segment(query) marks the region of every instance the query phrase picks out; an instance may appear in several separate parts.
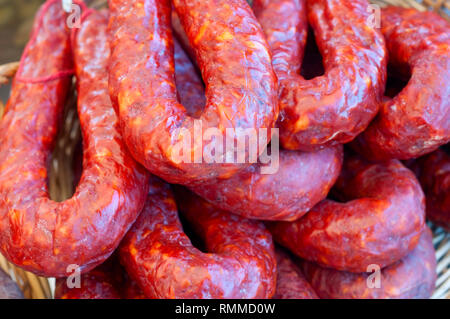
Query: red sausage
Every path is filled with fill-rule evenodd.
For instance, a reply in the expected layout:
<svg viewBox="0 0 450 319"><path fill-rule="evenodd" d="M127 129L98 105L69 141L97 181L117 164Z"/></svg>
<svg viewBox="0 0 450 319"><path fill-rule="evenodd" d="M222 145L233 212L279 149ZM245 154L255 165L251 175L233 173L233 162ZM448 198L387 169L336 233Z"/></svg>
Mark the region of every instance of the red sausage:
<svg viewBox="0 0 450 319"><path fill-rule="evenodd" d="M72 60L69 31L65 28L66 18L59 0L49 0L38 13L32 37L21 60L21 67L15 79L5 115L0 124L0 187L0 250L10 261L23 268L40 275L62 277L67 275L67 266L74 264L80 266L81 271L88 271L104 261L115 249L142 209L147 192L148 174L129 154L119 132L118 121L109 99L106 70L109 51L106 30L106 16L102 14L90 14L81 26L75 38L74 54L78 81L78 109L82 130L84 146L83 174L73 197L63 202L54 202L49 198L47 183L47 162L52 151L60 119L71 79Z"/></svg>
<svg viewBox="0 0 450 319"><path fill-rule="evenodd" d="M178 216L177 206L168 186L154 178L145 208L135 224L122 242L120 250L121 261L129 274L139 284L148 298L270 298L274 294L276 277L276 263L271 235L260 222L247 220L216 209L193 194L189 193L180 200L180 209L198 236L204 241L206 254L194 247L184 232Z"/></svg>
<svg viewBox="0 0 450 319"><path fill-rule="evenodd" d="M178 102L174 78L173 40L171 32L171 7L168 0L147 0L129 1L109 0L111 12L110 27L113 38L110 71L110 93L119 115L123 135L132 154L151 172L172 183L187 184L217 177L229 176L249 163L231 163L221 151L220 159L211 164L195 163L192 157L197 152L204 154L208 145L195 146L187 151L192 161L188 163L178 158L178 146L187 134L180 134L180 130L185 129L191 137L196 136L194 118L189 116L185 107ZM200 118L201 133L212 127L219 129L223 137L236 142L236 137L226 135L225 128L257 129L273 127L278 114L277 91L277 80L272 68L270 52L263 33L248 4L243 0L216 0L212 1L190 0L174 0L173 3L192 46L206 86L206 107ZM248 158L248 144L243 155Z"/></svg>
<svg viewBox="0 0 450 319"><path fill-rule="evenodd" d="M118 261L114 260L111 261L112 257L103 264L82 276L81 282L82 284L81 288L74 288L70 289L66 286L66 278L58 279L55 294L55 298L62 299L147 299L135 281L130 279L121 267L116 266ZM175 70L177 89L179 93L179 97L182 103L191 114L195 114L199 105L204 98L202 83L193 66L186 54L177 42L175 42ZM82 165L81 157L75 163L77 167ZM120 276L118 272L124 276L123 280L119 280L115 278Z"/></svg>
<svg viewBox="0 0 450 319"><path fill-rule="evenodd" d="M278 122L281 143L285 149L310 150L332 144L349 142L365 129L376 114L382 98L386 77L386 52L383 37L376 28L370 25L370 16L369 3L365 0L254 0L253 5L254 11L267 37L273 56L273 65L279 80L280 117ZM312 28L320 51L323 57L325 75L307 80L300 75L301 65L307 38L308 22Z"/></svg>
<svg viewBox="0 0 450 319"><path fill-rule="evenodd" d="M354 272L365 272L369 265L377 264L383 267L392 264L407 255L417 244L425 223L425 200L421 187L413 173L396 160L383 163L371 163L355 156L347 156L344 161L344 167L336 185L337 196L344 202L338 202L327 199L318 204L303 217L294 222L282 222L272 223L269 227L276 241L301 257L327 267Z"/></svg>
<svg viewBox="0 0 450 319"><path fill-rule="evenodd" d="M275 171L271 174L263 174L260 169L266 165L260 163L254 164L226 179L214 179L203 182L199 185L191 185L190 189L219 208L229 211L247 218L269 220L295 220L302 216L317 203L325 198L338 177L342 164L342 146L336 146L309 153L281 150L280 154L279 163L271 163ZM197 81L194 67L180 47L175 42L175 68L179 95L181 100L187 101L186 106L192 113L197 113L204 104L204 89Z"/></svg>
<svg viewBox="0 0 450 319"><path fill-rule="evenodd" d="M239 172L228 179L218 179L191 187L192 190L216 206L220 208L245 217L254 219L294 221L309 211L312 207L325 198L333 185L336 181L342 166L343 155L342 146L338 145L313 152L289 151L281 150L280 154L278 171L273 174L261 174L261 168L264 164L255 164Z"/></svg>
<svg viewBox="0 0 450 319"><path fill-rule="evenodd" d="M321 298L342 299L383 299L387 298L410 299L416 298L418 299L429 298L434 291L436 279L436 260L431 231L426 227L421 236L418 244L414 250L401 260L381 270L379 279L380 287L376 288L376 273L354 273L344 272L328 268L323 268L312 263L308 262L304 262L302 268L308 280Z"/></svg>
<svg viewBox="0 0 450 319"><path fill-rule="evenodd" d="M450 231L450 155L443 150L438 150L422 158L418 159L419 171L419 179L426 195L426 213L428 218L436 224L442 227L448 231Z"/></svg>
<svg viewBox="0 0 450 319"><path fill-rule="evenodd" d="M374 121L355 143L355 148L368 158L381 160L393 158L406 159L417 157L428 153L434 150L450 141L450 87L448 83L450 79L450 24L433 12L421 12L411 9L388 7L382 11L382 32L386 39L390 62L401 74L410 73L411 77L407 85L398 95L382 104L379 113Z"/></svg>
<svg viewBox="0 0 450 319"><path fill-rule="evenodd" d="M293 262L287 254L280 249L276 249L277 269L277 285L275 294L272 299L318 299L317 295L305 278L298 266Z"/></svg>

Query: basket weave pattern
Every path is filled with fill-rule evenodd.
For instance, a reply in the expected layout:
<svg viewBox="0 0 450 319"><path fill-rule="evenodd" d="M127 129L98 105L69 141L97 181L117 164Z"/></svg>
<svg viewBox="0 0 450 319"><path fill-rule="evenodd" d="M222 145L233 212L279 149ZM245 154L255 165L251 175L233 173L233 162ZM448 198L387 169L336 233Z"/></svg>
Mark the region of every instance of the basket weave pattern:
<svg viewBox="0 0 450 319"><path fill-rule="evenodd" d="M68 99L64 116L64 124L60 130L51 161L49 175L49 186L50 196L53 200L61 201L70 197L74 192L73 162L75 151L81 137L76 107L76 97L73 89L72 94ZM450 299L450 234L441 229L431 225L434 235L433 242L436 248L437 268L438 278L435 292L431 298L445 298ZM45 298L52 298L51 280L33 274L25 271L8 262L4 257L0 254L0 268L4 269L17 283L22 290L26 298L40 299ZM415 8L420 11L431 10L435 11L450 21L450 0L423 0L419 1L407 0L371 0L370 2L381 6L392 5ZM0 66L0 85L7 84L17 71L18 63L14 62ZM105 4L106 0L91 1L91 6L99 8ZM3 114L4 106L0 100L0 120Z"/></svg>

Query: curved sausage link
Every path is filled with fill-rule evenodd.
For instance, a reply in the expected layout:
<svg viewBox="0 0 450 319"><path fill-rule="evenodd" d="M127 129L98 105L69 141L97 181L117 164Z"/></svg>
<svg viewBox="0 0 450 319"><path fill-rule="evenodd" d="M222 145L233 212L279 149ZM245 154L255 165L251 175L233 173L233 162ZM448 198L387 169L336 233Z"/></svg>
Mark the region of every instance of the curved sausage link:
<svg viewBox="0 0 450 319"><path fill-rule="evenodd" d="M450 24L433 12L419 12L413 9L390 7L382 10L382 31L385 37L390 59L389 63L396 67L402 73L410 73L411 76L407 85L399 94L383 103L376 118L366 131L357 140L355 144L356 149L368 158L381 160L393 158L402 159L407 159L421 156L430 152L450 141L450 86L447 84L450 78Z"/></svg>
<svg viewBox="0 0 450 319"><path fill-rule="evenodd" d="M270 234L261 223L244 219L216 209L193 194L189 193L180 200L180 210L194 230L204 242L207 254L194 247L184 232L178 216L177 207L168 185L163 184L155 179L152 183L151 190L144 210L133 227L122 242L120 250L121 261L132 278L137 281L148 297L155 298L269 298L274 294L276 275L276 263L273 244Z"/></svg>
<svg viewBox="0 0 450 319"><path fill-rule="evenodd" d="M49 197L47 183L47 163L56 137L59 121L71 80L64 71L72 68L71 50L68 31L65 26L66 17L58 0L47 1L38 15L33 35L21 61L21 69L14 82L6 113L0 124L0 167L0 250L9 260L19 266L40 275L60 277L67 275L66 268L73 263L80 266L81 271L88 271L105 260L115 249L143 207L147 191L148 174L128 153L118 129L118 121L109 99L106 70L109 51L106 30L106 16L101 14L92 14L88 16L76 35L74 51L78 84L78 106L84 145L82 177L73 197L63 202L54 202Z"/></svg>
<svg viewBox="0 0 450 319"><path fill-rule="evenodd" d="M177 145L187 136L196 137L194 118L190 117L184 106L178 103L174 75L173 40L171 32L171 7L168 0L148 0L128 1L109 0L111 12L110 27L113 36L110 78L110 92L119 114L123 135L132 154L151 172L172 183L184 184L222 176L229 176L247 165L227 163L225 152L221 153L221 159L211 164L195 163L191 155L204 150L208 145L198 145L198 140L188 152L192 163L179 162ZM243 0L215 0L211 1L191 0L175 0L173 3L192 46L206 86L206 107L200 118L202 132L211 127L218 128L224 138L232 138L235 142L235 137L226 135L226 128L256 129L273 127L278 114L277 91L277 80L272 68L270 52L263 33L248 4ZM248 146L244 155L248 158ZM183 128L185 134L179 134Z"/></svg>
<svg viewBox="0 0 450 319"><path fill-rule="evenodd" d="M377 264L382 267L392 264L406 255L416 246L425 224L425 200L421 187L413 173L396 160L383 163L374 163L366 162L360 158L351 156L344 159L343 171L336 184L336 191L342 202L324 200L309 211L305 216L294 222L279 222L271 224L269 228L272 232L275 240L302 258L316 262L322 266L353 272L364 272L370 264Z"/></svg>
<svg viewBox="0 0 450 319"><path fill-rule="evenodd" d="M298 266L294 263L288 255L280 249L276 249L277 271L277 285L275 294L272 299L318 299L318 296L305 278Z"/></svg>
<svg viewBox="0 0 450 319"><path fill-rule="evenodd" d="M192 190L216 206L220 208L245 217L255 219L278 221L292 221L301 217L322 200L325 199L338 177L342 166L343 156L343 150L341 144L312 152L291 151L281 150L279 159L278 170L273 174L262 174L261 169L265 164L258 163L240 171L228 179L217 179L191 187Z"/></svg>
<svg viewBox="0 0 450 319"><path fill-rule="evenodd" d="M369 3L365 0L255 0L253 4L254 11L266 34L272 51L274 68L279 80L280 117L278 122L281 142L284 148L289 149L311 150L331 144L349 142L365 129L376 114L381 101L386 80L386 65L387 57L383 37L376 28L370 25ZM314 32L318 46L323 57L325 75L307 80L300 75L301 64L304 54L308 29L308 21Z"/></svg>
<svg viewBox="0 0 450 319"><path fill-rule="evenodd" d="M334 299L384 299L388 298L403 299L420 299L429 298L432 294L435 288L436 276L436 263L435 252L432 241L432 235L430 230L426 227L421 236L418 244L414 250L401 260L381 270L379 274L379 288L370 285L377 285L376 273L354 273L344 272L328 268L323 268L307 261L302 264L302 268L308 280L321 298Z"/></svg>
<svg viewBox="0 0 450 319"><path fill-rule="evenodd" d="M263 174L260 169L266 165L260 163L254 164L240 171L227 179L214 179L203 182L199 185L191 185L190 189L219 208L247 218L269 220L295 220L302 216L317 203L325 198L338 176L342 165L343 155L342 146L339 145L310 153L281 150L278 163L270 163L276 171L272 174ZM204 104L204 89L199 83L194 67L187 56L176 42L175 49L175 69L178 89L180 100L186 100L186 107L192 113L197 113Z"/></svg>
<svg viewBox="0 0 450 319"><path fill-rule="evenodd" d="M443 150L440 149L422 158L418 159L417 163L419 167L419 179L426 195L426 210L427 218L436 224L450 231L450 155Z"/></svg>
<svg viewBox="0 0 450 319"><path fill-rule="evenodd" d="M81 276L81 288L68 288L66 282L66 278L57 279L56 283L55 298L58 299L145 299L147 298L134 280L131 280L121 267L117 265L118 261L110 257L106 262ZM186 107L187 111L194 115L199 111L198 107L204 105L204 90L202 82L200 78L197 74L195 68L179 44L175 40L175 52L174 50L176 83L180 101ZM81 159L75 164L82 163ZM117 279L118 276L122 276L122 278Z"/></svg>

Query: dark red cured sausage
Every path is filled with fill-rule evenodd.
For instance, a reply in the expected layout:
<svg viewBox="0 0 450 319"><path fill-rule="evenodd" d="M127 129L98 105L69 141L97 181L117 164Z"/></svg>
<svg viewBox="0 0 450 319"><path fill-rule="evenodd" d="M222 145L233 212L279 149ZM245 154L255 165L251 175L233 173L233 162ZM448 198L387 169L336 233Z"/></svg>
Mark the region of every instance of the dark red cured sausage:
<svg viewBox="0 0 450 319"><path fill-rule="evenodd" d="M318 299L317 295L305 278L298 266L294 263L288 255L280 249L276 249L277 269L277 285L275 294L272 299Z"/></svg>
<svg viewBox="0 0 450 319"><path fill-rule="evenodd" d="M398 68L400 73L410 72L411 77L407 85L398 95L382 104L379 113L374 121L355 143L356 149L370 159L387 159L391 158L406 159L420 156L430 152L450 141L450 88L447 84L450 80L450 24L433 12L419 12L413 9L390 7L383 10L381 15L382 29L389 53L390 64Z"/></svg>
<svg viewBox="0 0 450 319"><path fill-rule="evenodd" d="M109 258L106 262L81 276L81 288L76 288L68 289L65 278L56 279L55 299L147 299L135 281L131 280L122 267L118 265L118 261L114 256ZM204 99L204 94L196 95L199 90L194 88L197 86L202 86L202 82L197 75L195 69L178 43L175 41L175 60L176 66L175 71L176 75L177 87L181 99L188 110L195 113L198 100ZM76 154L77 158L75 165L81 171L82 162L81 152Z"/></svg>
<svg viewBox="0 0 450 319"><path fill-rule="evenodd" d="M188 184L195 181L230 175L247 164L228 164L223 153L220 160L210 164L178 162L175 145L182 140L180 129L185 129L194 137L194 118L188 116L186 109L178 102L174 80L173 40L171 33L171 7L168 0L149 0L127 1L109 0L111 12L110 27L113 36L110 78L110 92L119 114L123 135L132 154L151 172L172 183ZM175 0L173 3L192 46L206 86L206 107L200 118L203 132L210 127L218 128L225 135L225 128L273 128L278 114L277 91L277 80L272 68L270 52L263 33L248 4L243 0L216 0L212 1L190 0ZM196 145L193 150L204 150L205 145ZM249 155L247 146L244 156ZM233 135L226 138L234 140Z"/></svg>
<svg viewBox="0 0 450 319"><path fill-rule="evenodd" d="M333 185L336 181L342 166L343 155L342 146L338 145L313 152L289 151L281 150L280 154L278 171L273 174L261 174L261 168L264 164L255 164L237 173L228 179L216 179L190 188L195 192L216 206L220 208L248 218L267 220L278 220L291 221L299 218L309 211L312 207L325 198Z"/></svg>
<svg viewBox="0 0 450 319"><path fill-rule="evenodd" d="M1 269L0 270L0 299L24 299L24 297L20 289L14 281Z"/></svg>
<svg viewBox="0 0 450 319"><path fill-rule="evenodd" d="M426 195L426 213L428 218L436 224L450 231L450 156L444 150L438 150L416 161L419 166L419 179Z"/></svg>
<svg viewBox="0 0 450 319"><path fill-rule="evenodd" d="M328 268L323 268L307 261L303 263L302 268L307 278L317 293L321 298L342 299L384 299L388 298L405 299L418 299L429 298L434 291L436 279L436 261L431 232L427 226L420 238L419 243L414 250L401 260L381 270L380 284L380 288L368 288L373 286L368 285L368 279L372 285L376 281L368 277L376 275L373 273L354 273L344 272Z"/></svg>
<svg viewBox="0 0 450 319"><path fill-rule="evenodd" d="M383 92L386 79L386 52L383 37L374 27L370 26L370 16L369 3L365 0L254 0L253 5L254 11L266 34L273 54L273 65L279 80L280 117L278 122L281 142L285 149L294 149L309 150L329 144L349 142L365 129L376 114ZM324 62L325 74L307 81L300 75L300 71L307 37L308 21L313 30Z"/></svg>
<svg viewBox="0 0 450 319"><path fill-rule="evenodd" d="M358 157L346 156L343 171L336 184L336 191L341 200L348 202L338 202L331 200L324 200L308 212L305 216L294 222L276 222L269 226L275 240L302 258L316 262L326 267L355 272L365 272L369 265L377 264L383 267L392 264L406 255L416 246L425 223L425 200L421 187L413 173L396 160L378 164L367 162Z"/></svg>
<svg viewBox="0 0 450 319"><path fill-rule="evenodd" d="M261 168L264 164L254 164L227 179L214 179L206 181L198 185L191 185L191 189L205 199L212 203L217 207L248 218L271 220L295 220L303 215L316 204L325 198L338 177L342 164L342 146L336 146L309 153L281 150L278 164L272 163L277 170L272 174L261 174ZM175 67L178 91L180 99L187 101L186 108L196 114L204 104L204 89L197 81L194 67L185 54L176 43L175 48Z"/></svg>
<svg viewBox="0 0 450 319"><path fill-rule="evenodd" d="M147 191L148 174L129 154L118 130L118 121L108 96L106 65L108 60L108 47L105 15L93 14L88 16L77 33L74 51L78 84L78 107L84 142L83 174L73 197L60 203L50 200L47 187L47 161L52 150L71 77L65 76L72 67L71 49L69 41L69 31L65 29L66 18L59 0L53 0L46 3L38 15L32 39L28 45L21 62L21 69L15 79L5 115L0 124L0 185L0 251L11 261L21 267L40 275L60 277L67 275L67 266L73 264L79 265L82 271L88 271L105 260L115 249L143 207Z"/></svg>
<svg viewBox="0 0 450 319"><path fill-rule="evenodd" d="M204 242L208 254L202 252L193 246L184 232L178 216L177 207L168 185L163 184L155 179L152 184L150 193L144 210L133 227L122 242L120 250L121 261L132 278L136 280L147 296L152 298L269 298L274 294L276 275L276 263L271 235L261 223L245 219L216 209L191 193L180 200L180 208L187 220Z"/></svg>

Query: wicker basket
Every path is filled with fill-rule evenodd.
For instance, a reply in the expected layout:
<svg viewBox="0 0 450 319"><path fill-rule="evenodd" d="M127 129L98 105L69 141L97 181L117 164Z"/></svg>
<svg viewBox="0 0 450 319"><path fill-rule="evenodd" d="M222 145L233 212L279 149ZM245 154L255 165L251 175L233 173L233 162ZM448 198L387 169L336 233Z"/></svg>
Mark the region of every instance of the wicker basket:
<svg viewBox="0 0 450 319"><path fill-rule="evenodd" d="M49 175L49 188L51 198L57 201L61 201L70 197L73 192L73 182L74 178L72 173L74 154L81 137L80 132L74 93L68 100L65 110L64 119L64 125L61 130L53 153ZM26 297L36 299L51 298L55 279L39 277L23 270L8 262L4 257L0 254L0 268L4 269L16 281ZM430 225L434 233L434 243L436 250L438 280L436 284L436 290L431 298L445 298L450 299L450 234L440 228ZM381 6L392 5L407 7L413 7L421 11L434 10L450 21L450 0L424 0L420 1L406 0L376 0L370 1ZM17 71L18 63L15 62L0 66L0 85L7 84ZM91 6L100 7L104 5L106 0L91 1ZM0 100L0 118L2 117L4 105Z"/></svg>

